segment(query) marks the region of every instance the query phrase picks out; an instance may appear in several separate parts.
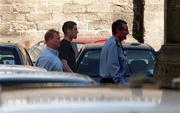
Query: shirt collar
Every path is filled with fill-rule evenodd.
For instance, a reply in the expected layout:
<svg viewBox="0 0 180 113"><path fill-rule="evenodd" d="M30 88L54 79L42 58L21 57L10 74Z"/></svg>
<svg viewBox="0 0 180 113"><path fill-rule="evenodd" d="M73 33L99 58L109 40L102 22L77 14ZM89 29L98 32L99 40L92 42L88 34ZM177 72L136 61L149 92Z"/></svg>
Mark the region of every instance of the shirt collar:
<svg viewBox="0 0 180 113"><path fill-rule="evenodd" d="M49 47L46 47L46 49L50 51L57 56L58 56L58 51Z"/></svg>
<svg viewBox="0 0 180 113"><path fill-rule="evenodd" d="M116 36L113 35L112 37L116 42L117 40L118 44L122 44L121 43Z"/></svg>

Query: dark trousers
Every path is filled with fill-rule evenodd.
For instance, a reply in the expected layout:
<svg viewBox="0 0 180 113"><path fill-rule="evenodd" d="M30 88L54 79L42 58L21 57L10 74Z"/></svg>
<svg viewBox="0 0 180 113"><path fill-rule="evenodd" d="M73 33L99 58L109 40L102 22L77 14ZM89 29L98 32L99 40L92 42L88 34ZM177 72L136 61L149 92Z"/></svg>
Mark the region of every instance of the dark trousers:
<svg viewBox="0 0 180 113"><path fill-rule="evenodd" d="M112 78L101 78L101 83L115 83Z"/></svg>

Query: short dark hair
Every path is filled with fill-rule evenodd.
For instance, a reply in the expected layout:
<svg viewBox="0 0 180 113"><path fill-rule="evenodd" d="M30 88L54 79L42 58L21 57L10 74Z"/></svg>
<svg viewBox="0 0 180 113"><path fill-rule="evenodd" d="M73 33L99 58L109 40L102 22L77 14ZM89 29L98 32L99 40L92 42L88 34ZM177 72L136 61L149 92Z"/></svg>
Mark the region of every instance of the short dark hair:
<svg viewBox="0 0 180 113"><path fill-rule="evenodd" d="M127 24L127 22L123 20L119 19L115 21L112 23L112 34L115 35L116 35L117 31L117 29L122 30L123 30L123 24Z"/></svg>
<svg viewBox="0 0 180 113"><path fill-rule="evenodd" d="M49 39L53 38L54 33L60 34L59 33L59 31L57 31L54 29L50 29L45 33L44 38L46 43Z"/></svg>
<svg viewBox="0 0 180 113"><path fill-rule="evenodd" d="M73 21L67 21L63 24L62 29L63 33L66 34L68 29L72 29L74 27L72 26L78 25Z"/></svg>

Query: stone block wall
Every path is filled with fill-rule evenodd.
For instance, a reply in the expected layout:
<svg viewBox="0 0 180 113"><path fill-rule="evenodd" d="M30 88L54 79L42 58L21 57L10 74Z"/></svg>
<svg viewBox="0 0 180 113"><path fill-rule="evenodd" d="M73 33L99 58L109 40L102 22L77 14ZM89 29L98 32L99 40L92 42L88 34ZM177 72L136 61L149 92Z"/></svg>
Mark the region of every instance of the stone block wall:
<svg viewBox="0 0 180 113"><path fill-rule="evenodd" d="M145 0L145 4L144 19L145 33L144 40L145 38L145 43L147 43L157 50L159 50L162 44L163 46L164 42L164 0Z"/></svg>
<svg viewBox="0 0 180 113"><path fill-rule="evenodd" d="M128 23L130 33L128 41L134 41L132 37L133 15L134 17L133 8L133 0L0 0L0 42L6 42L8 41L22 43L25 47L29 48L36 43L41 40L43 40L43 36L46 31L51 28L61 31L62 24L67 20L71 20L75 21L78 25L79 32L78 37L109 37L111 34L111 23L115 20L119 18L126 20ZM157 37L159 42L163 39L163 35L161 30L163 30L163 23L161 19L163 13L162 9L163 9L162 0L147 0L146 5L147 3L147 8L145 8L145 24L145 28L146 32L145 37L145 42L150 43L148 44L153 44L152 40L148 40ZM159 11L150 11L153 9L157 9ZM154 26L157 26L157 29L154 29ZM153 30L152 35L151 30Z"/></svg>

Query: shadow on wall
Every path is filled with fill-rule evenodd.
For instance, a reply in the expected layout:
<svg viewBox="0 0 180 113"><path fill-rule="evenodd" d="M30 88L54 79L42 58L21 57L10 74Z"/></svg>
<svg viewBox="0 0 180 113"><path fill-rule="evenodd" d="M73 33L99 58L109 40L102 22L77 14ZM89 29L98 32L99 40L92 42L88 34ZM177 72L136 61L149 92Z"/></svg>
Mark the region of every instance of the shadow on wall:
<svg viewBox="0 0 180 113"><path fill-rule="evenodd" d="M31 47L31 41L29 40L23 40L18 43L19 44L25 48L27 49Z"/></svg>

